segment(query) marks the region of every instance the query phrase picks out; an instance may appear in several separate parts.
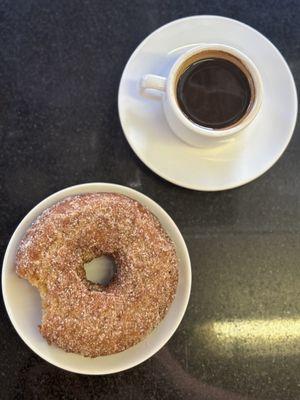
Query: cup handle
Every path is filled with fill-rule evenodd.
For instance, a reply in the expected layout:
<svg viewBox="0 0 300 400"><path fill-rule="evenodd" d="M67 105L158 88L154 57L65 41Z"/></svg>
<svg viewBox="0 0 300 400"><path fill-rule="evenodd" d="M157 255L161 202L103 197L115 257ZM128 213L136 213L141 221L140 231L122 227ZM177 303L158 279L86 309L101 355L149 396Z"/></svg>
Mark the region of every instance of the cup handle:
<svg viewBox="0 0 300 400"><path fill-rule="evenodd" d="M164 77L152 74L146 74L141 80L141 87L143 90L148 89L152 89L164 92L166 89L166 78Z"/></svg>

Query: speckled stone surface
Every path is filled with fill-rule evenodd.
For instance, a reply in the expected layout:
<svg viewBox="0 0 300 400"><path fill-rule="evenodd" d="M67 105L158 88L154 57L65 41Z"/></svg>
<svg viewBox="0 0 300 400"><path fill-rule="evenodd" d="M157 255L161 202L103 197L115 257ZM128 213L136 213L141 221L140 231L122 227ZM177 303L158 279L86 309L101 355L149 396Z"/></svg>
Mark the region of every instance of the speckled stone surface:
<svg viewBox="0 0 300 400"><path fill-rule="evenodd" d="M274 400L300 400L300 153L299 123L289 147L277 164L261 178L241 188L221 193L203 193L186 190L167 183L147 169L134 155L123 136L117 113L117 91L121 73L129 56L142 39L159 26L180 17L197 14L217 14L235 18L251 25L270 38L287 59L299 88L300 80L300 2L296 0L234 1L223 0L149 1L61 1L3 0L0 4L0 247L2 258L10 237L19 221L33 206L49 194L73 184L97 181L113 182L133 187L154 199L173 217L185 237L191 256L193 271L193 284L190 304L180 328L166 346L150 360L131 370L112 376L97 377L81 376L63 371L45 362L28 349L15 332L1 303L0 344L0 377L1 399L111 399Z"/></svg>

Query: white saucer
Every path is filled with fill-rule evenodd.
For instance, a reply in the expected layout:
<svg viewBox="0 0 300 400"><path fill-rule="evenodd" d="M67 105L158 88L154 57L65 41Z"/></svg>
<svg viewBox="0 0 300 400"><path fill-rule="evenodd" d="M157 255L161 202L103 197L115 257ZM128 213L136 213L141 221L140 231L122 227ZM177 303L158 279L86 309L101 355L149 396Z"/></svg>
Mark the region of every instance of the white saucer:
<svg viewBox="0 0 300 400"><path fill-rule="evenodd" d="M182 319L188 303L191 287L191 267L188 252L183 237L175 224L168 214L156 203L146 196L132 189L119 185L104 183L90 183L67 188L48 197L31 210L21 222L14 233L8 245L3 262L2 277L2 289L4 301L10 319L17 332L24 341L34 352L47 361L54 365L69 371L84 374L92 374L99 375L113 373L128 369L146 360L158 351L172 336ZM37 328L41 321L41 303L38 291L25 280L18 277L15 270L15 256L20 241L32 222L48 207L65 197L88 192L111 192L124 194L138 201L150 210L159 220L174 242L179 262L179 280L175 298L165 317L154 331L138 344L120 353L108 356L98 357L93 359L66 352L53 345L49 346Z"/></svg>
<svg viewBox="0 0 300 400"><path fill-rule="evenodd" d="M151 34L139 45L130 58L125 68L120 82L118 102L120 119L125 136L136 155L152 170L163 178L175 184L191 189L213 191L229 189L242 185L255 179L269 169L280 157L289 143L295 126L297 114L297 96L294 81L290 70L283 57L270 41L254 29L238 21L218 16L195 16L177 20L162 27ZM237 48L250 57L259 69L263 80L264 90L263 105L256 121L230 142L214 149L200 149L189 146L176 137L167 124L163 112L160 97L141 95L139 85L141 79L147 72L165 76L176 59L185 51L201 42L226 44Z"/></svg>

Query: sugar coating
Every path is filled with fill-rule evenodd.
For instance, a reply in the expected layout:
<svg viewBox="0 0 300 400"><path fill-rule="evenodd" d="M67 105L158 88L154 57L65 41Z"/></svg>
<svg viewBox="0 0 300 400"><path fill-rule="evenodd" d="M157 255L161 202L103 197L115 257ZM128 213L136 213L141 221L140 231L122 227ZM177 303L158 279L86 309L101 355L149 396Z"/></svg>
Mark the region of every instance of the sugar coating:
<svg viewBox="0 0 300 400"><path fill-rule="evenodd" d="M42 302L42 321L39 330L49 344L54 344L68 352L72 352L92 357L120 352L138 343L155 328L164 317L175 296L178 280L178 264L174 245L154 215L138 202L125 196L113 193L89 193L66 198L44 211L31 226L20 244L16 258L16 269L19 276L26 279L39 290ZM87 281L83 265L104 254L112 256L117 266L117 273L109 285L104 286Z"/></svg>

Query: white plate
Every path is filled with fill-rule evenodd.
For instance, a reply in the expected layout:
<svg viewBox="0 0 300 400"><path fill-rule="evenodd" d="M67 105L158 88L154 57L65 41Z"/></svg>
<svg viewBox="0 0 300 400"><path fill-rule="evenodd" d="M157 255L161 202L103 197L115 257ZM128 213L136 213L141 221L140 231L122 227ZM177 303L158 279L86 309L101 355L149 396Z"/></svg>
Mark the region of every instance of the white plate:
<svg viewBox="0 0 300 400"><path fill-rule="evenodd" d="M293 77L283 57L271 42L254 29L238 21L218 16L195 16L177 20L162 27L151 34L140 44L130 58L125 68L120 82L118 103L120 119L125 136L136 155L151 169L163 178L173 183L190 189L212 191L230 189L251 181L267 171L280 157L289 143L295 126L297 114L297 96ZM158 96L146 97L140 94L139 84L143 75L150 73L166 76L175 60L185 51L201 42L226 44L241 50L253 60L261 74L264 87L264 96L262 108L256 121L228 143L213 149L200 149L189 146L176 137L167 125Z"/></svg>
<svg viewBox="0 0 300 400"><path fill-rule="evenodd" d="M31 210L18 226L9 243L4 258L2 274L2 287L4 302L11 321L19 335L30 348L41 357L52 364L69 371L85 374L93 374L97 375L113 373L128 369L146 360L158 351L170 338L177 328L184 314L189 300L191 285L191 268L189 256L183 237L175 224L168 214L154 201L142 194L132 189L114 184L100 183L90 183L67 188L48 197ZM174 242L179 260L179 282L175 298L166 316L156 329L140 343L123 352L108 356L98 357L93 359L66 352L52 345L48 345L46 341L39 332L38 327L41 321L41 305L38 291L25 280L18 277L15 271L15 257L19 242L32 222L48 207L65 197L88 192L111 192L124 194L138 201L150 210L159 220Z"/></svg>

